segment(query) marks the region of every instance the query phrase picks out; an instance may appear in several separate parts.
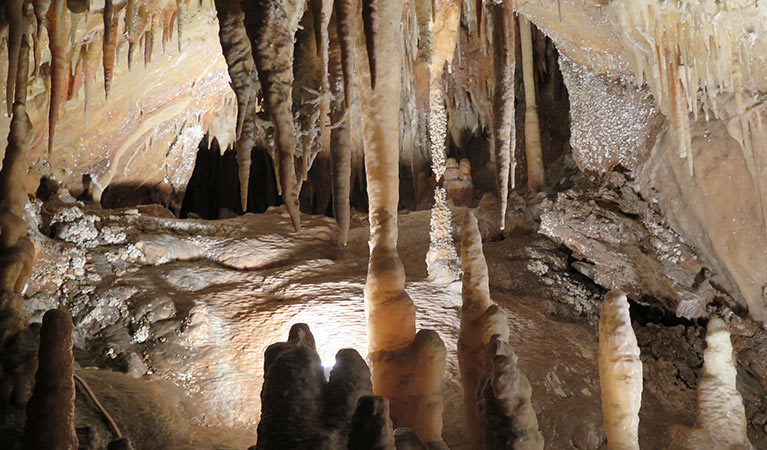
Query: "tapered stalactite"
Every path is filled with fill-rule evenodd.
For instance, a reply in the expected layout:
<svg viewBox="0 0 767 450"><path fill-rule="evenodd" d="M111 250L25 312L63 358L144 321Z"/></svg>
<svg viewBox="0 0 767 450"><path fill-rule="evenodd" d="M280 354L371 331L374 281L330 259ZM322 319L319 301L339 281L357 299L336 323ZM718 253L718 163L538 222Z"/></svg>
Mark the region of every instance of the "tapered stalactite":
<svg viewBox="0 0 767 450"><path fill-rule="evenodd" d="M544 439L538 428L537 417L532 405L532 388L526 376L520 370L516 356L510 345L498 335L493 335L486 348L485 372L479 382L478 395L478 409L482 431L483 450L544 450Z"/></svg>
<svg viewBox="0 0 767 450"><path fill-rule="evenodd" d="M283 198L296 230L300 230L300 218L294 161L296 141L292 110L293 60L294 48L293 41L305 4L303 0L278 1L274 0L258 0L248 4L244 9L246 28L251 41L253 56L261 83L265 101L265 108L271 118L275 131L275 150L273 156L279 177Z"/></svg>
<svg viewBox="0 0 767 450"><path fill-rule="evenodd" d="M369 21L367 31L358 37L355 58L360 64L358 89L361 102L370 226L370 255L365 292L368 330L369 356L373 364L372 371L374 393L385 397L390 401L392 421L396 427L404 426L414 429L423 441L437 441L441 439L443 405L440 390L442 374L445 366L445 347L436 332L423 330L415 334L415 308L404 288L405 275L403 266L397 252L397 212L399 197L399 142L394 137L399 136L399 102L401 91L402 54L401 35L402 0L379 2L375 10L376 20ZM365 55L370 49L375 49L371 59L387 63L376 65L374 69L365 66ZM374 89L369 79L371 69L375 72L376 83ZM368 37L375 37L375 46L367 43Z"/></svg>
<svg viewBox="0 0 767 450"><path fill-rule="evenodd" d="M504 230L508 197L509 183L513 189L515 182L515 174L516 164L514 155L516 143L515 108L515 21L511 4L511 0L504 0L492 4L491 13L493 21L493 66L495 81L493 100L493 147L495 156L496 182L498 197L500 229Z"/></svg>
<svg viewBox="0 0 767 450"><path fill-rule="evenodd" d="M461 245L461 262L463 271L462 290L461 324L458 341L458 357L464 391L464 403L468 433L474 449L481 448L480 420L477 411L477 393L480 378L485 370L485 350L492 336L498 336L504 341L508 341L509 331L506 316L490 299L488 268L483 254L482 241L476 218L472 211L467 211L463 221Z"/></svg>
<svg viewBox="0 0 767 450"><path fill-rule="evenodd" d="M350 94L345 90L342 49L342 39L338 33L338 10L334 10L329 27L329 85L331 97L330 112L331 122L333 126L331 133L331 166L333 189L333 212L340 230L342 246L347 244L350 221L350 198L352 142L349 116L348 118L349 104L346 97Z"/></svg>
<svg viewBox="0 0 767 450"><path fill-rule="evenodd" d="M603 301L599 324L599 367L603 420L609 450L639 450L638 440L639 410L641 405L642 387L642 366L638 344L632 328L628 302L625 294L619 291L609 291Z"/></svg>
<svg viewBox="0 0 767 450"><path fill-rule="evenodd" d="M36 76L39 72L40 67L42 63L42 54L45 41L42 37L43 30L46 28L48 11L51 5L51 0L32 0L33 8L36 19L37 27L34 44L35 65L33 71L33 75Z"/></svg>
<svg viewBox="0 0 767 450"><path fill-rule="evenodd" d="M343 76L343 90L345 94L344 99L347 109L350 108L352 97L352 88L354 69L354 38L356 31L354 28L355 22L352 15L356 13L358 0L334 0L334 5L333 12L336 16L337 32L341 55L341 61Z"/></svg>
<svg viewBox="0 0 767 450"><path fill-rule="evenodd" d="M50 81L50 96L48 116L48 153L52 152L56 128L62 106L67 97L67 79L69 71L68 67L71 51L71 42L70 35L72 20L71 14L66 7L66 0L54 0L53 4L48 13L49 35L50 42L49 46L51 54Z"/></svg>
<svg viewBox="0 0 767 450"><path fill-rule="evenodd" d="M27 279L31 272L35 253L34 246L27 236L27 227L22 215L27 199L25 183L28 166L27 157L33 135L32 125L26 110L26 100L30 46L27 36L24 36L18 53L17 76L8 143L0 172L0 344L8 337L14 335L23 330L24 322L22 311L23 299L22 295Z"/></svg>
<svg viewBox="0 0 767 450"><path fill-rule="evenodd" d="M86 130L88 129L89 116L90 110L90 105L93 98L93 88L99 63L101 62L101 48L96 37L86 44L86 52L84 66L84 122Z"/></svg>
<svg viewBox="0 0 767 450"><path fill-rule="evenodd" d="M77 450L78 442L75 432L75 388L73 374L73 326L71 317L68 312L61 310L50 310L44 315L40 335L40 344L38 356L38 366L33 394L27 405L27 417L24 435L24 450L48 449L53 450Z"/></svg>
<svg viewBox="0 0 767 450"><path fill-rule="evenodd" d="M112 8L108 9L105 5L104 14L104 20L105 26L102 53L102 63L104 75L105 98L108 100L114 69L117 41L117 33L119 25L117 16ZM106 3L111 6L111 1ZM107 26L107 21L110 25Z"/></svg>
<svg viewBox="0 0 767 450"><path fill-rule="evenodd" d="M219 23L219 37L238 105L236 132L237 141L236 146L240 187L240 198L242 210L247 212L247 205L251 159L251 153L255 143L255 100L257 88L256 71L251 46L244 23L244 14L241 9L239 1L231 0L216 0L215 4Z"/></svg>
<svg viewBox="0 0 767 450"><path fill-rule="evenodd" d="M377 68L377 52L376 45L378 45L381 38L380 31L380 12L382 0L362 0L362 22L365 38L366 52L370 76L370 87L375 90L377 77L378 73Z"/></svg>
<svg viewBox="0 0 767 450"><path fill-rule="evenodd" d="M736 449L749 450L753 448L747 436L748 423L742 398L736 387L737 372L728 326L720 318L713 318L708 322L706 339L707 347L704 353L703 375L698 384L698 414L696 423L692 428L672 426L669 432L668 448L682 450L727 449Z"/></svg>
<svg viewBox="0 0 767 450"><path fill-rule="evenodd" d="M540 132L537 108L536 93L534 74L534 66L532 46L532 31L530 21L520 14L519 18L520 36L522 53L523 75L525 94L525 139L528 185L529 191L538 192L545 184L545 175L542 156Z"/></svg>
<svg viewBox="0 0 767 450"><path fill-rule="evenodd" d="M126 38L128 42L128 69L131 70L135 48L140 38L140 28L142 28L140 10L141 4L139 0L127 0L125 19L125 24Z"/></svg>

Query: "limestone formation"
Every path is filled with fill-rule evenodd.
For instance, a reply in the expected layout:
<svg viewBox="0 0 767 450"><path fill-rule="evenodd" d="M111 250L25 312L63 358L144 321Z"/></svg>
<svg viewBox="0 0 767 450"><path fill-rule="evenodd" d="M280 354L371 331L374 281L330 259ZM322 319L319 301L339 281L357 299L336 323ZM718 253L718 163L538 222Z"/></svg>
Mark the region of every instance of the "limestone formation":
<svg viewBox="0 0 767 450"><path fill-rule="evenodd" d="M642 363L639 358L639 347L632 327L627 298L621 291L609 291L603 301L599 324L599 369L604 427L609 449L622 450L639 449L638 430L642 391Z"/></svg>
<svg viewBox="0 0 767 450"><path fill-rule="evenodd" d="M38 356L38 366L33 394L27 405L27 417L24 436L24 450L46 449L59 450L74 450L78 448L78 442L75 432L74 422L75 416L75 388L73 374L73 356L72 319L68 312L63 310L51 310L45 314L40 332L40 348Z"/></svg>
<svg viewBox="0 0 767 450"><path fill-rule="evenodd" d="M389 417L389 403L386 398L378 396L364 396L359 399L352 421L348 447L349 450L395 450L395 442L391 419Z"/></svg>
<svg viewBox="0 0 767 450"><path fill-rule="evenodd" d="M525 93L525 140L528 182L529 191L538 192L545 184L545 176L542 156L540 132L536 96L536 86L533 72L534 68L532 45L532 31L530 21L520 14L519 18L523 73Z"/></svg>
<svg viewBox="0 0 767 450"><path fill-rule="evenodd" d="M477 392L477 409L480 419L482 434L482 447L476 448L498 449L543 450L544 440L538 429L538 422L531 400L532 389L528 380L517 365L517 357L509 344L498 335L493 335L486 347L485 371L479 382Z"/></svg>
<svg viewBox="0 0 767 450"><path fill-rule="evenodd" d="M736 387L737 370L735 364L729 330L726 324L719 318L711 318L708 324L706 338L707 347L704 353L703 375L698 384L698 414L696 424L691 428L676 426L670 427L668 448L683 450L723 449L736 449L749 450L753 448L747 436L747 422L742 398Z"/></svg>

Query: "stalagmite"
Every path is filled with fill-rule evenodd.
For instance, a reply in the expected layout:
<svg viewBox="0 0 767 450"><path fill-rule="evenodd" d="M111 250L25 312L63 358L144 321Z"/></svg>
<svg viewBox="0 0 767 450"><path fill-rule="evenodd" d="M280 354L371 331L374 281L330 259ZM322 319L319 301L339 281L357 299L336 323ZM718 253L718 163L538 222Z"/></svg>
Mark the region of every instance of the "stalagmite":
<svg viewBox="0 0 767 450"><path fill-rule="evenodd" d="M274 343L266 349L264 363L264 384L261 391L262 413L258 429L258 442L254 449L281 450L317 449L326 450L347 448L347 442L354 433L353 416L359 400L371 394L370 372L362 357L354 349L342 349L337 353L335 366L326 382L315 346L314 338L306 324L295 324L291 328L287 342Z"/></svg>
<svg viewBox="0 0 767 450"><path fill-rule="evenodd" d="M22 215L27 199L25 183L28 166L27 156L33 135L32 125L25 107L28 80L29 48L28 36L23 36L20 48L14 101L8 143L0 172L0 343L4 342L6 338L20 332L24 326L24 319L21 311L23 302L22 291L31 272L35 253L34 246L27 236L27 227Z"/></svg>
<svg viewBox="0 0 767 450"><path fill-rule="evenodd" d="M357 0L334 0L334 6L333 11L336 16L337 32L339 39L343 77L343 83L344 99L347 109L350 108L352 97L352 88L354 68L354 37L356 33L354 27L355 21L351 18L357 9Z"/></svg>
<svg viewBox="0 0 767 450"><path fill-rule="evenodd" d="M599 324L599 369L604 427L609 450L639 450L638 436L639 414L642 392L642 364L640 360L640 352L634 332L632 328L628 302L625 294L619 291L609 291L603 301Z"/></svg>
<svg viewBox="0 0 767 450"><path fill-rule="evenodd" d="M366 396L359 399L352 421L348 450L395 450L395 443L391 420L389 416L389 403L384 397L376 396Z"/></svg>
<svg viewBox="0 0 767 450"><path fill-rule="evenodd" d="M332 14L329 29L329 83L331 98L330 110L333 127L331 131L331 167L333 187L333 211L337 224L339 225L342 245L347 245L350 222L350 197L352 144L349 114L349 104L347 97L351 93L347 93L343 69L342 40L347 38L339 37L338 30L342 28L338 25L339 15L338 8Z"/></svg>
<svg viewBox="0 0 767 450"><path fill-rule="evenodd" d="M712 318L708 323L706 339L707 347L704 353L703 375L698 384L698 414L696 424L691 428L673 425L669 431L669 449L688 450L721 449L736 449L749 450L753 448L747 436L747 420L742 398L736 387L737 370L735 364L729 330L726 324L720 318Z"/></svg>
<svg viewBox="0 0 767 450"><path fill-rule="evenodd" d="M480 378L485 370L485 349L494 335L505 341L509 339L509 328L505 314L490 300L488 271L482 248L482 241L476 217L473 212L467 210L463 223L461 241L461 262L463 271L461 321L458 343L458 357L464 391L464 403L468 433L474 448L481 448L480 422L477 412L477 392Z"/></svg>
<svg viewBox="0 0 767 450"><path fill-rule="evenodd" d="M535 83L533 71L532 32L531 25L528 19L520 14L519 19L520 35L522 54L523 74L525 93L525 139L528 185L529 191L538 192L545 184L545 176L542 157L539 123L537 108Z"/></svg>
<svg viewBox="0 0 767 450"><path fill-rule="evenodd" d="M491 11L493 22L493 67L495 79L495 87L493 97L493 147L495 156L496 172L496 183L498 195L500 230L504 230L510 179L512 189L515 184L515 176L516 164L514 155L516 144L515 107L515 21L510 0L502 0L497 3L493 3Z"/></svg>
<svg viewBox="0 0 767 450"><path fill-rule="evenodd" d="M219 38L237 100L238 107L236 127L237 144L236 145L240 186L240 199L242 210L247 212L247 205L251 159L251 154L255 141L255 99L257 87L255 64L253 60L251 45L243 22L244 14L241 9L239 1L227 0L216 0L215 4L219 23Z"/></svg>
<svg viewBox="0 0 767 450"><path fill-rule="evenodd" d="M102 63L104 75L105 98L108 99L110 91L112 78L114 73L114 66L117 42L117 33L119 25L118 18L111 8L111 1L106 1L110 8L105 5L104 12L104 18L105 26L103 42L102 57ZM110 25L106 26L107 20Z"/></svg>
<svg viewBox="0 0 767 450"><path fill-rule="evenodd" d="M374 90L366 78L371 73L364 69L358 71L363 123L370 231L370 256L365 291L368 331L369 357L373 364L372 371L374 394L384 396L390 401L392 421L397 427L404 426L414 429L424 442L441 440L442 421L441 376L445 366L445 347L436 332L423 330L415 334L415 307L404 289L405 273L397 252L397 221L399 193L399 142L392 137L399 136L399 102L401 91L401 28L402 0L378 2L375 21L368 20L368 29L364 36L358 36L357 55L374 48L373 60L387 62L375 66L376 84ZM364 40L375 35L375 45L371 46Z"/></svg>
<svg viewBox="0 0 767 450"><path fill-rule="evenodd" d="M33 394L27 405L27 417L24 435L24 450L50 449L55 450L77 450L78 441L75 431L75 388L73 374L73 326L71 317L68 312L61 310L51 310L45 313L40 331L40 344L38 358L38 366Z"/></svg>
<svg viewBox="0 0 767 450"><path fill-rule="evenodd" d="M252 2L244 9L246 29L251 40L252 51L265 99L265 107L271 118L275 131L275 147L274 158L282 190L282 196L292 220L295 229L300 231L300 218L294 161L294 153L296 146L296 140L292 110L293 58L294 48L293 41L305 2L301 0L293 0L281 2L274 0L260 0Z"/></svg>
<svg viewBox="0 0 767 450"><path fill-rule="evenodd" d="M23 6L25 0L6 0L4 3L5 14L9 24L8 47L8 67L6 87L6 92L7 112L9 116L12 114L12 109L16 79L16 75L19 59L19 53L21 48L23 35L26 27Z"/></svg>
<svg viewBox="0 0 767 450"><path fill-rule="evenodd" d="M531 400L532 388L526 376L522 373L517 364L517 358L510 345L498 335L493 335L488 343L486 353L485 372L479 382L478 395L478 412L481 418L483 448L487 450L503 450L507 449L524 450L543 450L544 445L543 437L538 429L538 422Z"/></svg>
<svg viewBox="0 0 767 450"><path fill-rule="evenodd" d="M48 118L48 153L52 153L56 127L61 108L67 96L66 86L68 74L67 66L71 51L70 34L72 19L65 0L54 0L53 8L49 9L48 16L50 47L51 54L50 95Z"/></svg>

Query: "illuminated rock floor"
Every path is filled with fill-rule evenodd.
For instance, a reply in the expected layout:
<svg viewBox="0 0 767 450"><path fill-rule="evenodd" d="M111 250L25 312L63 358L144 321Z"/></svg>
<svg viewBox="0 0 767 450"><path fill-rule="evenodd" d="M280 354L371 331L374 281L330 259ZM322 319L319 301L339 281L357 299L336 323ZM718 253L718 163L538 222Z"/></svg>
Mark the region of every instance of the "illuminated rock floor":
<svg viewBox="0 0 767 450"><path fill-rule="evenodd" d="M285 339L290 325L301 321L311 325L324 364L329 367L337 350L351 346L366 355L365 318L363 292L367 261L367 216L354 214L348 248L338 247L334 220L317 216L303 216L304 230L295 234L283 209L221 221L176 220L160 207L99 211L62 196L44 204L40 217L28 210L45 234L36 236L42 252L29 289L28 313L39 314L62 299L74 314L79 370L126 433L140 449L197 448L244 448L255 443L259 414L264 350L270 343ZM596 303L604 291L567 267L567 253L543 236L523 231L506 239L485 243L494 299L508 312L512 344L533 387L533 402L548 449L603 447L597 356ZM661 448L667 425L694 423L696 374L701 363L704 329L695 324L635 324L645 366L645 385L640 430L643 448ZM444 439L452 450L469 449L463 423L463 402L455 347L459 329L460 285L438 286L428 280L425 260L429 239L429 211L401 214L399 249L408 277L407 290L418 308L418 327L436 329L448 348L448 362L444 380ZM87 398L78 393L78 429L82 448L101 448L110 438L110 430ZM752 424L765 419L762 388L748 375L740 374L741 389ZM764 430L754 429L750 439L759 448L765 448ZM463 210L453 209L456 225Z"/></svg>

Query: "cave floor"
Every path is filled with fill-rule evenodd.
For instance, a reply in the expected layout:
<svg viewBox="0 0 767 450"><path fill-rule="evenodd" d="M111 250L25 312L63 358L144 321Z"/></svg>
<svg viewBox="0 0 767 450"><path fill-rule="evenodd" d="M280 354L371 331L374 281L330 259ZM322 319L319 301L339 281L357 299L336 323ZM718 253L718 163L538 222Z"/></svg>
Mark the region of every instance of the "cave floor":
<svg viewBox="0 0 767 450"><path fill-rule="evenodd" d="M363 290L368 257L366 215L354 213L347 248L338 246L336 225L331 218L303 215L303 231L294 233L284 209L274 207L265 214L215 221L175 219L159 206L104 211L58 197L37 211L28 207L28 220L36 221L43 232L35 237L42 252L28 291L27 312L34 318L61 302L71 309L75 321L78 369L138 449L243 449L255 443L259 415L264 351L269 344L285 339L292 323L307 322L315 336L323 364L330 366L336 351L349 346L366 355ZM513 345L533 388L533 402L547 448L603 448L595 315L603 290L567 268L567 253L542 235L521 231L485 244L493 298L507 312ZM701 326L648 324L635 325L645 367L645 387L640 427L641 448L662 448L666 427L673 422L691 426L695 419L695 385L703 346ZM452 450L469 449L463 423L463 400L456 354L461 299L459 284L438 285L428 280L425 258L429 243L429 211L400 214L399 250L408 278L406 288L417 307L417 327L437 330L447 347L448 358L443 387L445 402L443 438ZM78 394L78 428L82 448L102 448L112 436L88 399ZM752 378L740 376L740 388L748 404L764 392ZM459 237L462 208L454 208L454 237ZM762 434L750 437L757 448L765 448ZM546 276L541 276L540 265L550 267Z"/></svg>

